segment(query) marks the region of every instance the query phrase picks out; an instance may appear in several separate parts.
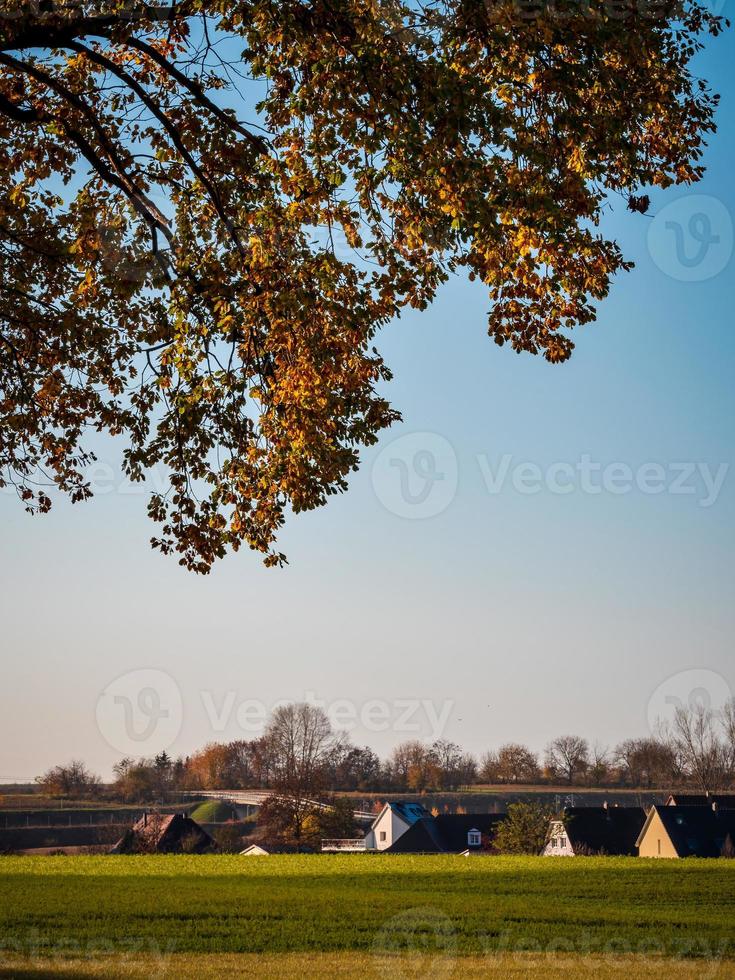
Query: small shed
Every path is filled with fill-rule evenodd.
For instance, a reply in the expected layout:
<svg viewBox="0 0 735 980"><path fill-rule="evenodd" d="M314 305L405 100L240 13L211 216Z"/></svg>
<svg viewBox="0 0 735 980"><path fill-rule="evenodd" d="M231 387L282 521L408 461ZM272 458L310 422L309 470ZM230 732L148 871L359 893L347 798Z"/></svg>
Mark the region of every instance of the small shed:
<svg viewBox="0 0 735 980"><path fill-rule="evenodd" d="M263 856L281 854L297 854L314 853L314 848L311 846L298 845L294 843L286 843L278 842L270 843L265 840L260 843L253 843L240 852L240 856Z"/></svg>

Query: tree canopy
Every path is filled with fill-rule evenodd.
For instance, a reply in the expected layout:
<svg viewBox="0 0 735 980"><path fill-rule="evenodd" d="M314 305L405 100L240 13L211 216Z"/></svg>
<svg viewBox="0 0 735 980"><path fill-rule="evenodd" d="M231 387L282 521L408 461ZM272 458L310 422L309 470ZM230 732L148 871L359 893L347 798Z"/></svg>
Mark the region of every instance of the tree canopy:
<svg viewBox="0 0 735 980"><path fill-rule="evenodd" d="M447 276L460 269L487 286L490 334L496 342L561 363L573 350L569 329L591 321L615 274L629 267L617 245L596 228L610 199L644 211L647 187L696 182L718 98L690 69L705 34L718 34L724 23L696 0L680 5L650 0L561 0L520 4L515 0L180 0L167 7L127 0L0 0L0 486L14 484L29 511L50 509L49 484L78 501L88 498L89 431L123 437L125 473L137 482L158 465L168 473L168 490L152 492L149 515L160 525L152 544L200 573L242 542L280 563L276 540L286 512L314 508L345 488L361 451L399 416L383 395L390 372L375 347L376 332L407 307L424 309Z"/></svg>

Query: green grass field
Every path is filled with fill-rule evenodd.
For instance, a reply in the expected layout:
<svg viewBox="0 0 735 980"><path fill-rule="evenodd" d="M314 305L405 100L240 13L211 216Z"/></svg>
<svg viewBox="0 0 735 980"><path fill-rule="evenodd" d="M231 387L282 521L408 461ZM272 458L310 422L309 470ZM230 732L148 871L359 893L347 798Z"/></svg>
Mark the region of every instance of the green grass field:
<svg viewBox="0 0 735 980"><path fill-rule="evenodd" d="M210 800L199 804L191 811L190 815L192 819L199 823L213 823L224 822L236 819L236 811L231 805L219 800Z"/></svg>
<svg viewBox="0 0 735 980"><path fill-rule="evenodd" d="M317 973L328 976L417 976L486 975L555 977L572 975L587 968L599 976L735 976L735 861L650 862L638 859L573 859L316 855L251 858L219 856L0 858L0 976L136 976L141 975L214 976L232 972L225 963L251 963L252 954L269 954L256 960L258 975L313 975L309 962L321 964Z"/></svg>

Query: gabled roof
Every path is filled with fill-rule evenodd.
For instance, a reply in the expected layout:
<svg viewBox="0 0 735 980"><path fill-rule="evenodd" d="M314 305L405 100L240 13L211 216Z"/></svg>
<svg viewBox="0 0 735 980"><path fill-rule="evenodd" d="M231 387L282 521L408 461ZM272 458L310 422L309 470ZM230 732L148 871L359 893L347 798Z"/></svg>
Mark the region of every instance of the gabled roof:
<svg viewBox="0 0 735 980"><path fill-rule="evenodd" d="M728 809L735 809L735 794L702 794L680 793L675 793L670 794L666 802L666 806L675 805L701 805L710 806L714 803L723 808Z"/></svg>
<svg viewBox="0 0 735 980"><path fill-rule="evenodd" d="M174 852L183 850L186 843L186 850L190 852L200 852L214 845L212 837L198 824L185 813L163 814L151 814L145 813L114 847L112 853L128 853L136 851Z"/></svg>
<svg viewBox="0 0 735 980"><path fill-rule="evenodd" d="M429 816L416 822L389 847L383 853L440 853L443 849L434 832L433 817Z"/></svg>
<svg viewBox="0 0 735 980"><path fill-rule="evenodd" d="M575 851L582 850L591 853L604 853L610 855L635 855L637 839L646 820L645 810L639 807L570 807L565 810L563 818L566 833Z"/></svg>
<svg viewBox="0 0 735 980"><path fill-rule="evenodd" d="M429 815L417 821L383 853L462 853L468 849L468 833L472 830L479 830L484 837L492 833L496 825L505 818L505 814L442 814L435 817Z"/></svg>
<svg viewBox="0 0 735 980"><path fill-rule="evenodd" d="M373 821L370 827L374 827L379 820L383 816L388 808L410 826L411 826L419 820L430 815L423 805L417 802L411 801L390 801L382 808Z"/></svg>
<svg viewBox="0 0 735 980"><path fill-rule="evenodd" d="M722 853L727 837L735 844L735 809L725 809L699 805L669 805L653 807L639 836L637 844L641 842L655 813L658 815L679 857L695 856L700 857L719 857Z"/></svg>

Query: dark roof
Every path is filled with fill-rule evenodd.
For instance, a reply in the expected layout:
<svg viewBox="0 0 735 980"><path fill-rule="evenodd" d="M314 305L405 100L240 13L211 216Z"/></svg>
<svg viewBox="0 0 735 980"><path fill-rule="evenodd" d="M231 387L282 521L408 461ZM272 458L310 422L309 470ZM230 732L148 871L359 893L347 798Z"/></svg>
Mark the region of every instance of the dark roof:
<svg viewBox="0 0 735 980"><path fill-rule="evenodd" d="M592 853L602 853L610 855L636 855L636 842L646 820L646 814L642 807L571 807L564 811L563 821L567 835L575 852L582 850Z"/></svg>
<svg viewBox="0 0 735 980"><path fill-rule="evenodd" d="M479 830L484 837L492 834L496 825L505 818L505 814L444 814L424 817L416 822L383 853L461 853L468 849L468 831ZM480 850L480 846L471 848Z"/></svg>
<svg viewBox="0 0 735 980"><path fill-rule="evenodd" d="M127 853L139 851L166 853L186 851L192 853L200 853L215 844L212 837L198 824L185 813L165 814L151 814L145 813L113 848L113 853Z"/></svg>
<svg viewBox="0 0 735 980"><path fill-rule="evenodd" d="M416 822L389 847L383 853L439 853L443 850L432 832L434 830L433 823L434 818L430 816Z"/></svg>
<svg viewBox="0 0 735 980"><path fill-rule="evenodd" d="M735 809L735 794L702 794L680 793L672 793L669 797L666 805L701 805L710 806L713 802L726 809Z"/></svg>
<svg viewBox="0 0 735 980"><path fill-rule="evenodd" d="M726 809L695 805L669 805L654 808L662 822L679 856L720 857L728 835L735 844L735 809Z"/></svg>
<svg viewBox="0 0 735 980"><path fill-rule="evenodd" d="M430 816L429 811L420 803L413 801L390 801L387 805L407 823L411 825L424 817ZM380 815L379 813L374 820L377 820Z"/></svg>

